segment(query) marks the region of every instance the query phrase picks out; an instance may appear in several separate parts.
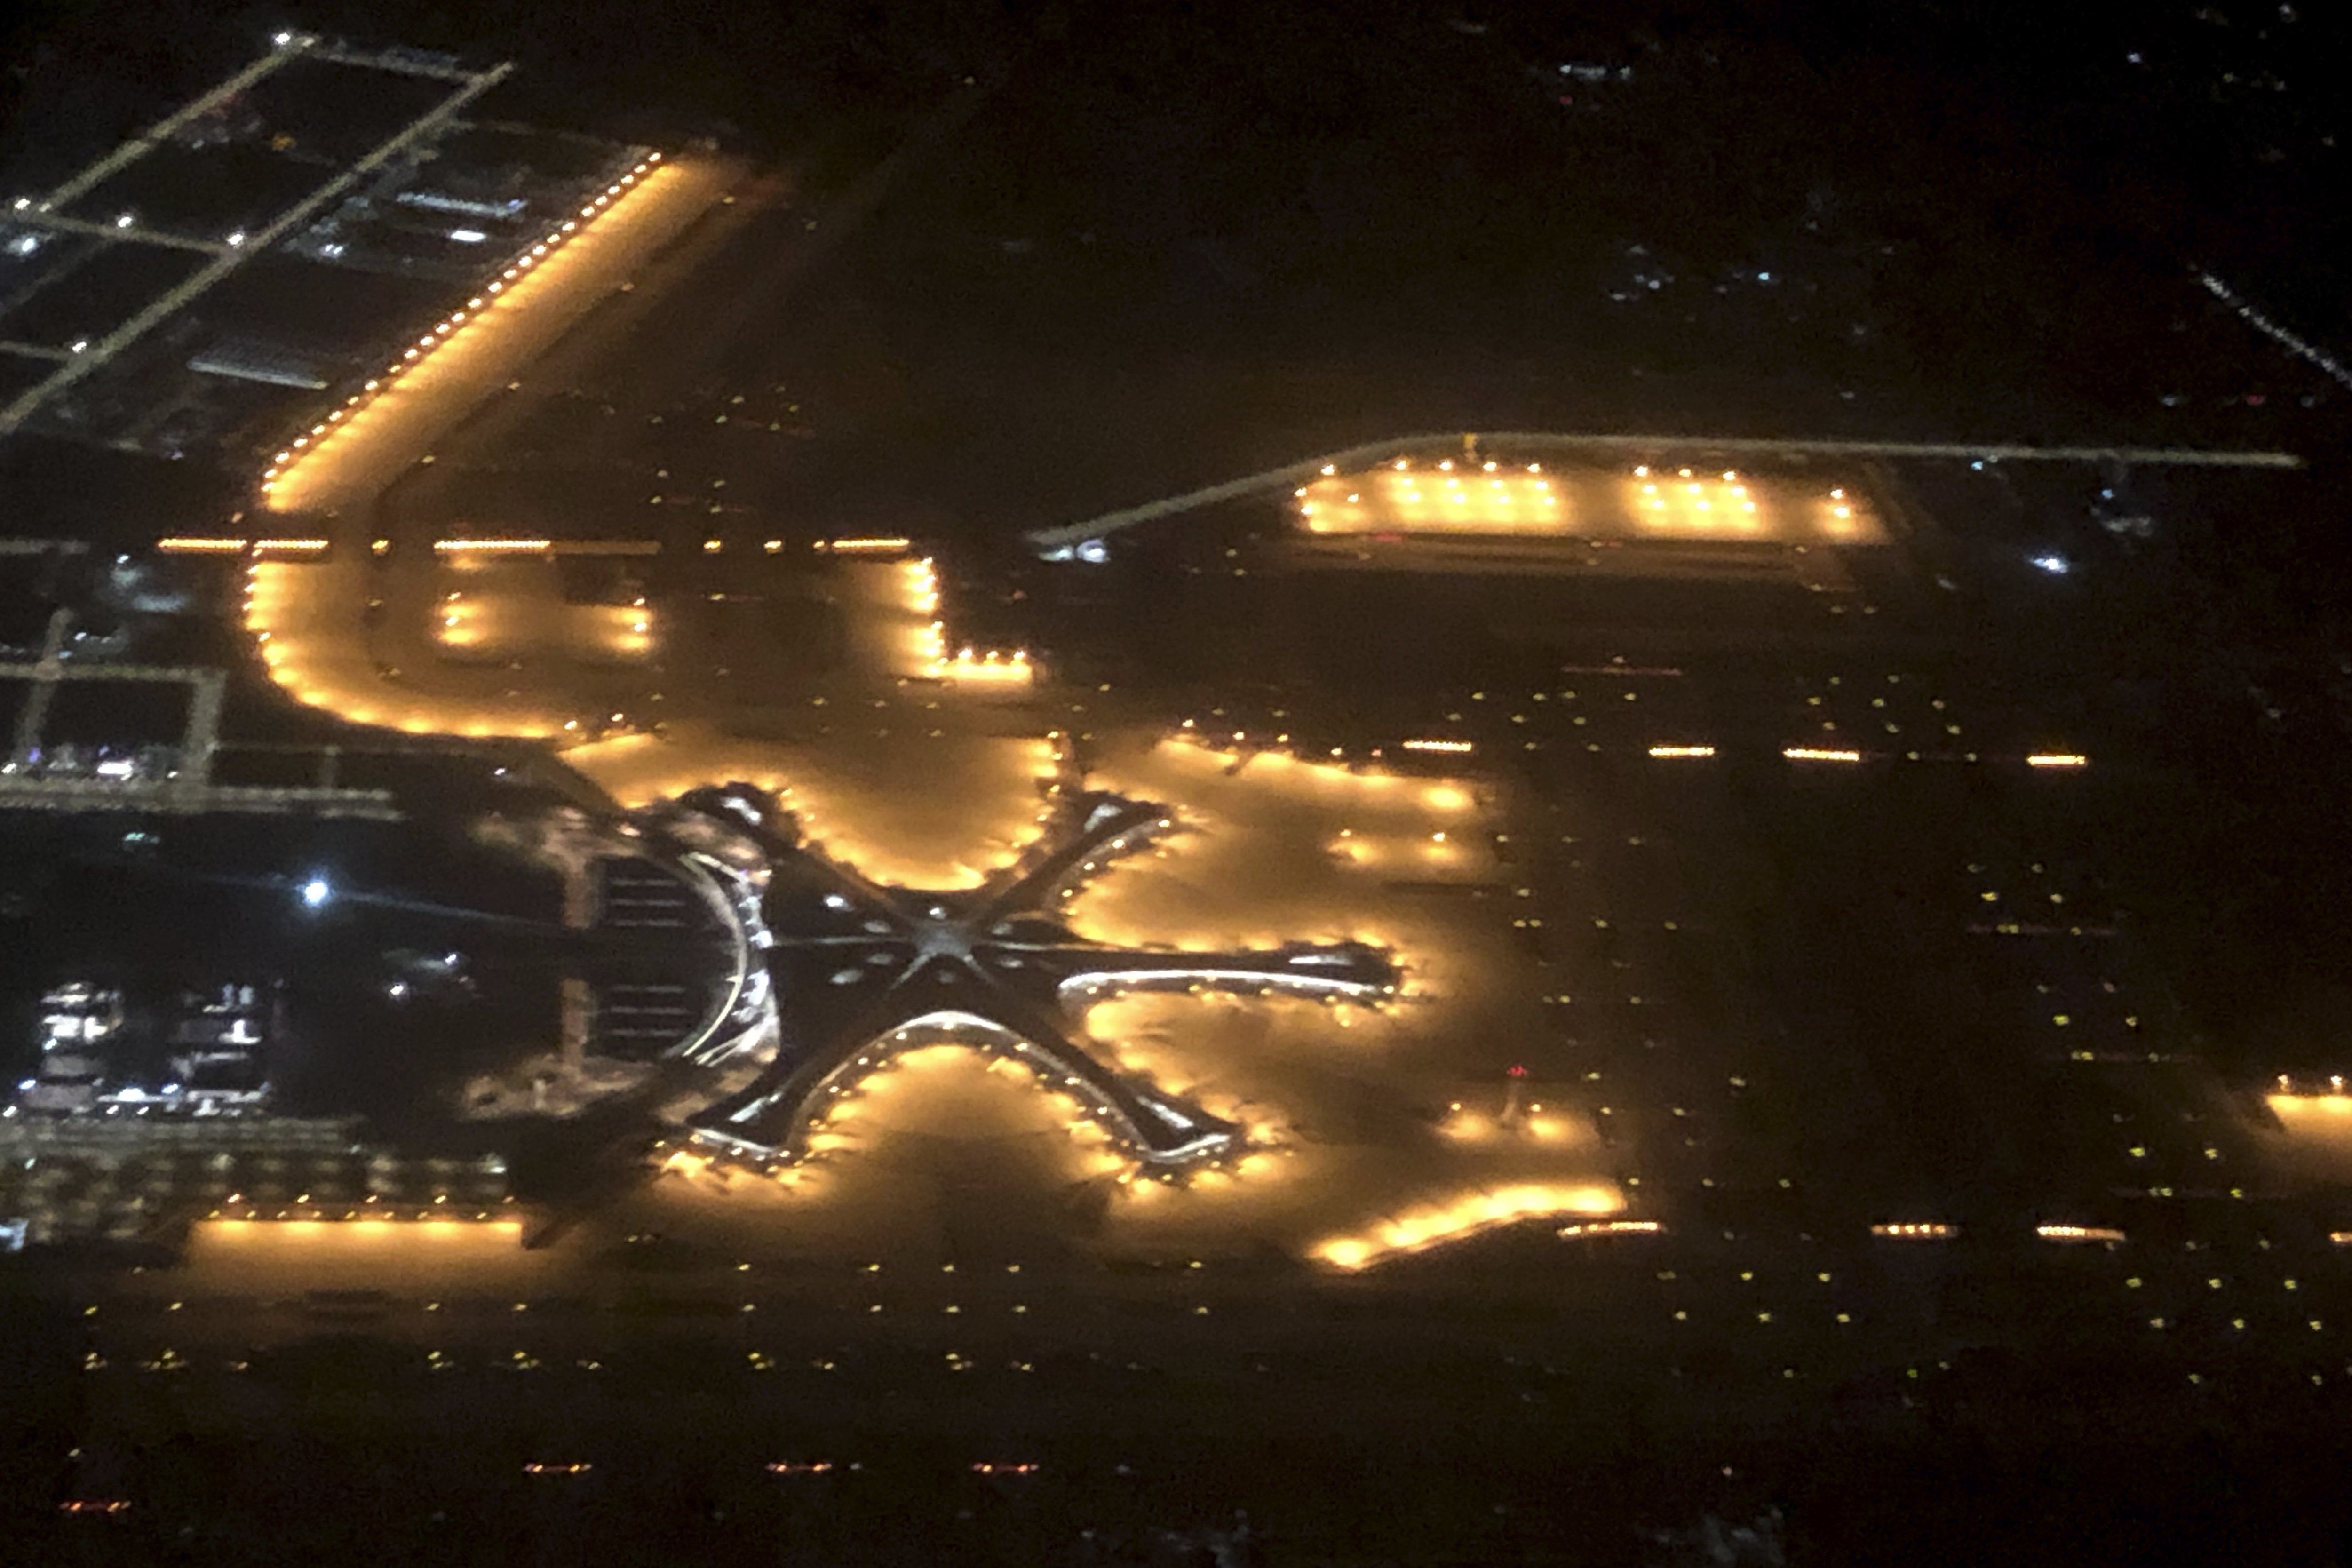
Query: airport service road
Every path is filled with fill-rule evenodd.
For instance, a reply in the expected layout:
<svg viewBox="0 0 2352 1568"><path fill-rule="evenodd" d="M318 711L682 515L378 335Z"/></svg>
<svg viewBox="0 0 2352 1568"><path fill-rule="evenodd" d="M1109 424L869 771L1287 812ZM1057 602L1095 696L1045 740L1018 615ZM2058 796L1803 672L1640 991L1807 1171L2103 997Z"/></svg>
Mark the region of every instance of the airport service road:
<svg viewBox="0 0 2352 1568"><path fill-rule="evenodd" d="M718 158L688 158L662 164L634 190L472 315L462 327L420 347L403 377L294 458L281 463L268 502L270 511L290 515L341 516L338 542L362 543L369 538L369 506L394 479L433 451L433 444L552 345L590 310L628 283L632 273L711 206L744 173L740 163Z"/></svg>

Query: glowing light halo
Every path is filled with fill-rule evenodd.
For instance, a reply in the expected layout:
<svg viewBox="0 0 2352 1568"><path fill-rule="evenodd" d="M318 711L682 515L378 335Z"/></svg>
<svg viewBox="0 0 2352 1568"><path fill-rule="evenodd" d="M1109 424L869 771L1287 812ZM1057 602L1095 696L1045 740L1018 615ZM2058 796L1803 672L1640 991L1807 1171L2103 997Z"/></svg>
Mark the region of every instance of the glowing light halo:
<svg viewBox="0 0 2352 1568"><path fill-rule="evenodd" d="M809 847L750 784L695 792L675 805L719 823L769 859L772 877L789 873L801 903L772 911L767 926L772 989L799 996L803 1043L795 1053L779 1052L750 1083L689 1120L705 1142L765 1165L816 1153L825 1110L912 1036L972 1036L994 1055L1029 1068L1128 1148L1139 1166L1168 1173L1240 1153L1243 1129L1100 1056L1076 1026L1073 997L1166 984L1225 985L1376 999L1395 994L1396 971L1386 956L1362 943L1202 953L1114 946L1077 935L1057 915L1071 886L1145 847L1176 823L1167 807L1103 792L1061 793L1058 830L1044 834L1015 865L970 891L880 886Z"/></svg>
<svg viewBox="0 0 2352 1568"><path fill-rule="evenodd" d="M878 884L909 886L919 873L927 889L961 892L974 889L1034 849L1055 818L1052 809L1038 810L1035 797L1072 787L1060 731L1008 742L1005 737L984 737L992 746L1013 750L1003 777L990 783L1020 802L1017 811L977 826L976 837L990 851L958 858L952 866L932 864L890 845L887 826L844 824L861 814L844 800L857 794L858 785L829 775L798 744L774 745L724 737L703 723L683 721L667 734L634 733L582 742L564 751L565 760L632 812L656 809L703 788L740 785L754 788L791 812L803 843L851 872ZM675 769L662 763L672 753L682 753Z"/></svg>
<svg viewBox="0 0 2352 1568"><path fill-rule="evenodd" d="M458 346L478 344L487 322L514 319L517 308L553 285L559 248L588 237L614 215L627 210L633 219L667 208L645 201L646 191L694 191L682 170L654 152L580 208L578 218L563 220L460 308L451 311L391 364L277 453L257 481L261 507L271 513L302 510L300 470L350 443L359 432L380 433L397 418L398 402L384 401L416 385L415 374ZM245 623L263 645L265 665L273 680L298 700L352 721L422 733L553 740L565 729L561 718L457 699L393 693L381 675L319 668L334 661L306 647L299 656L279 643L289 631L280 619L310 596L285 590L260 605L249 578ZM544 552L552 542L518 539L439 540L434 549L455 560L478 551ZM318 554L326 541L256 541L254 546ZM446 646L474 647L479 637L465 631L443 640ZM220 542L183 541L203 550L220 551ZM648 651L650 644L617 650L632 654ZM623 223L623 233L644 232Z"/></svg>
<svg viewBox="0 0 2352 1568"><path fill-rule="evenodd" d="M1415 1210L1379 1222L1361 1232L1327 1238L1308 1249L1313 1258L1342 1272L1353 1272L1534 1219L1571 1215L1607 1215L1622 1212L1625 1199L1613 1187L1594 1182L1578 1184L1517 1183L1507 1185L1473 1188L1441 1205Z"/></svg>
<svg viewBox="0 0 2352 1568"><path fill-rule="evenodd" d="M553 230L460 309L451 312L336 409L278 453L258 481L263 505L273 512L300 510L286 499L282 489L298 479L299 472L358 426L381 423L380 403L401 389L401 383L457 345L478 338L482 322L493 315L510 316L520 294L543 290L548 272L527 278L532 269L554 259L548 252L585 236L576 222ZM593 214L583 220L593 226L622 211L642 209L644 193L673 184L680 176L675 165L662 165L657 153L648 157L592 205Z"/></svg>
<svg viewBox="0 0 2352 1568"><path fill-rule="evenodd" d="M1616 1219L1626 1200L1606 1177L1592 1171L1571 1120L1528 1129L1525 1153L1507 1155L1496 1170L1491 1155L1433 1146L1408 1182L1420 1195L1372 1222L1355 1217L1376 1210L1342 1173L1358 1167L1337 1147L1284 1133L1278 1110L1270 1117L1244 1088L1242 1100L1206 1101L1205 1110L1231 1123L1249 1123L1234 1142L1203 1159L1172 1166L1138 1156L1133 1129L1107 1101L1094 1098L1095 1079L1070 1073L1057 1037L1042 1043L1012 1027L1017 1022L975 994L930 1002L929 984L905 998L921 1004L835 1058L814 1092L804 1085L739 1123L706 1112L687 1136L694 1170L715 1173L735 1193L797 1203L830 1201L855 1184L885 1178L854 1174L885 1148L881 1136L921 1131L924 1119L946 1113L910 1057L952 1046L986 1062L984 1072L1027 1079L1076 1142L1067 1156L1081 1179L1116 1178L1118 1231L1152 1245L1183 1245L1178 1238L1197 1226L1266 1226L1266 1239L1305 1259L1345 1273L1496 1228L1542 1218L1592 1235L1644 1235L1655 1222ZM1079 963L1049 976L1056 1000L1117 1007L1124 996L1179 1018L1186 1003L1149 1001L1176 987L1196 992L1205 984L1296 997L1346 996L1348 984L1293 984L1286 973L1256 969L1201 975L1157 969L1130 973L1104 952L1108 942L1150 940L1158 921L1116 919L1106 930L1097 921L1064 927L1083 933ZM1181 1051L1171 1061L1148 1033L1126 1039L1148 1014L1060 1037L1132 1083L1195 1093ZM1089 847L1050 832L1030 838L1026 866L1052 847L1073 849L1059 864L1062 877L1098 876L1115 862L1114 840L1139 854L1176 826L1192 827L1218 819L1216 811L1173 811L1140 822L1105 819L1097 842ZM1426 775L1399 775L1402 787L1360 797L1336 796L1322 805L1419 812L1430 809ZM1055 804L1042 815L1085 821L1101 801L1066 773ZM1132 795L1187 799L1181 776L1127 780ZM1280 941L1259 917L1213 941ZM1316 930L1323 923L1293 910L1271 930ZM1282 787L1276 773L1235 787ZM1202 964L1216 953L1153 956ZM1060 1144L1045 1124L1022 1135ZM1464 1159L1479 1184L1459 1186ZM898 887L890 893L919 900L921 890ZM1039 885L1040 899L1061 884L1052 878ZM798 1103L803 1114L786 1122L787 1104Z"/></svg>
<svg viewBox="0 0 2352 1568"><path fill-rule="evenodd" d="M820 1080L806 1100L817 1112L805 1125L812 1135L835 1121L873 1079L913 1057L948 1047L958 1048L992 1068L1004 1065L1027 1071L1029 1086L1077 1119L1069 1131L1087 1127L1131 1150L1149 1146L1132 1114L1108 1099L1087 1094L1087 1075L1100 1070L1085 1050L1065 1051L1032 1040L980 1014L959 1008L944 1008L906 1019L885 1037L873 1040ZM1146 1163L1169 1167L1222 1155L1235 1146L1229 1133L1234 1125L1218 1117L1189 1115L1171 1095L1150 1085L1144 1090L1147 1103L1164 1115L1197 1124L1201 1135L1186 1143L1153 1150ZM731 1142L743 1150L758 1146L718 1135L713 1142ZM712 1131L697 1128L691 1136L700 1139Z"/></svg>

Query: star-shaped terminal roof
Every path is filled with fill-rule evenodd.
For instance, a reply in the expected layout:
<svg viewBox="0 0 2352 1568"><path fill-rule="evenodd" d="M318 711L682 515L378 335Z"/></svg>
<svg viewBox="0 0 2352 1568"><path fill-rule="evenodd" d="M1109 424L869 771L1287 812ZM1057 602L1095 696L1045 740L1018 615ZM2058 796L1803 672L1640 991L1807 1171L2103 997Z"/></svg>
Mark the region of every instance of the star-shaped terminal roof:
<svg viewBox="0 0 2352 1568"><path fill-rule="evenodd" d="M1108 945L1075 934L1057 912L1084 882L1177 826L1170 808L1104 792L1061 792L1055 821L1022 858L973 890L940 891L879 886L803 842L795 822L751 785L698 789L648 819L675 843L699 847L698 864L738 884L733 908L748 962L764 947L767 985L749 987L774 998L778 1044L773 1058L748 1086L693 1119L698 1136L758 1158L797 1158L829 1102L897 1050L958 1038L1024 1064L1076 1099L1143 1164L1167 1169L1216 1162L1239 1149L1242 1130L1175 1095L1100 1061L1083 1040L1075 1017L1097 998L1129 989L1207 985L1245 993L1280 992L1372 1002L1394 994L1398 971L1385 952L1362 943L1290 944L1270 951L1192 952ZM708 1033L689 1046L709 1059L725 1052ZM755 912L744 895L762 879L766 889Z"/></svg>

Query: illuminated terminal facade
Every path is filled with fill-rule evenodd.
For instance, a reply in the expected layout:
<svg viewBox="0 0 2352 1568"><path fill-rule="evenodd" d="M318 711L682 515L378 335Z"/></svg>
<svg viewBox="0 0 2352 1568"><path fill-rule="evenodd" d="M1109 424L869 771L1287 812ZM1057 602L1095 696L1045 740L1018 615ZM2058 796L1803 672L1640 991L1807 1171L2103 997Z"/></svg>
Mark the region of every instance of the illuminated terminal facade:
<svg viewBox="0 0 2352 1568"><path fill-rule="evenodd" d="M673 838L723 835L735 847L703 857L766 890L762 909L742 911L743 953L763 953L777 1005L772 1054L749 1085L695 1118L696 1136L713 1147L761 1162L800 1159L831 1106L896 1052L952 1040L1023 1065L1112 1136L1140 1165L1163 1173L1221 1161L1242 1152L1242 1128L1099 1059L1073 1022L1093 1001L1127 991L1203 987L1377 1004L1396 994L1399 972L1387 954L1364 943L1287 944L1272 951L1196 952L1116 946L1079 937L1056 912L1084 881L1177 826L1169 807L1098 791L1063 794L1054 831L975 889L931 890L882 886L802 842L797 826L760 790L732 785L692 791L677 804L705 819L694 827L665 814ZM743 1016L727 1036L706 1031L679 1051L711 1067L768 1047Z"/></svg>

